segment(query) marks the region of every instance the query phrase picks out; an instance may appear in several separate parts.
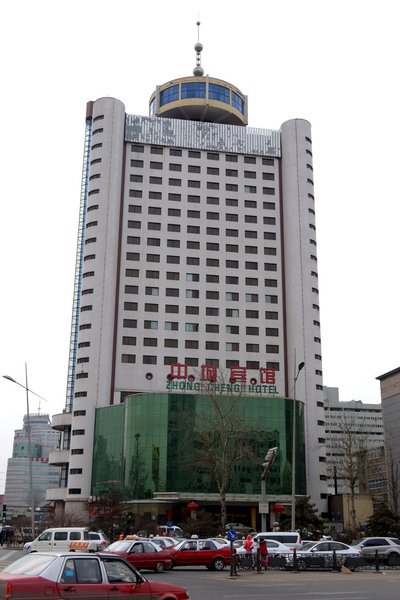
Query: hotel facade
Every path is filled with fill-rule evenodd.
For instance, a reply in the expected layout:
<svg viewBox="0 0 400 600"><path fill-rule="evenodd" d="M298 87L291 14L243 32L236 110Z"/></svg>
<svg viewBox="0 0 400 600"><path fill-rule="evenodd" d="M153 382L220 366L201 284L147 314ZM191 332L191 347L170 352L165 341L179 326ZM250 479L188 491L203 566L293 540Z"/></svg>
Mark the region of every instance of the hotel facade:
<svg viewBox="0 0 400 600"><path fill-rule="evenodd" d="M291 465L293 416L298 424L296 493L308 493L321 511L326 510L325 437L312 140L310 123L299 118L287 121L277 130L247 127L247 97L231 83L204 75L199 58L202 46L196 43L197 65L193 74L158 86L150 98L149 116L127 114L123 101L108 97L87 103L82 184L66 406L63 412L53 417L53 427L62 432L61 448L49 458L62 469L61 487L48 490L47 499L55 501L58 510L86 511L88 500L112 480L132 492L130 462L142 452L147 501L199 499L202 491L175 479L169 466L180 464L170 444L169 414L184 404L216 392L225 396L246 395L247 418L257 417L266 444L249 488L231 485L232 500L257 505L261 464L268 448L279 444L282 458L273 500L284 501L290 497L290 483L283 484ZM212 490L204 488L203 502ZM159 461L155 476L154 457Z"/></svg>

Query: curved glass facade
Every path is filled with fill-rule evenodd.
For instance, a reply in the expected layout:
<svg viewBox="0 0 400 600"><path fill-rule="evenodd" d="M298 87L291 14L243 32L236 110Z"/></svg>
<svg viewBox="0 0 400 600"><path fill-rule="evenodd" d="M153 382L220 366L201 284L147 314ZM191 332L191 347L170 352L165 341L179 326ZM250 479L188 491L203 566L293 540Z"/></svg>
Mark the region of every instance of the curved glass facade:
<svg viewBox="0 0 400 600"><path fill-rule="evenodd" d="M123 404L96 409L92 491L93 496L104 492L111 481L119 486L126 500L152 497L154 492L168 492L217 493L217 487L207 466L199 468L197 458L201 441L198 432L212 427L210 417L215 409L212 397L199 395L158 393L128 396ZM261 463L269 447L277 446L279 450L278 457L267 476L267 494L291 494L291 474L293 401L285 398L251 396L235 400L235 413L242 438L250 443L257 460L250 462L244 460L234 463L227 493L244 494L260 494ZM304 427L303 405L297 401L296 420L297 431L296 466L296 494L305 494ZM233 402L231 397L225 395L217 400L226 407Z"/></svg>
<svg viewBox="0 0 400 600"><path fill-rule="evenodd" d="M160 106L165 106L166 104L180 100L194 98L207 98L228 104L243 114L245 110L245 106L244 99L237 93L224 86L209 82L207 92L207 82L195 81L193 82L184 82L172 85L160 91ZM150 114L154 113L150 109Z"/></svg>

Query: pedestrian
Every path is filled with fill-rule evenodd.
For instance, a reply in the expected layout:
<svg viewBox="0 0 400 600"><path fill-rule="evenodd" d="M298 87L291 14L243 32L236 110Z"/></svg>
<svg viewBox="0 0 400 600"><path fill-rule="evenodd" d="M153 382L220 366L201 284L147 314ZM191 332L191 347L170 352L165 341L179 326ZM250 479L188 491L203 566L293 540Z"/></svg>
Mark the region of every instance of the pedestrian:
<svg viewBox="0 0 400 600"><path fill-rule="evenodd" d="M0 545L3 546L5 535L4 535L5 533L3 529L1 529L0 534Z"/></svg>
<svg viewBox="0 0 400 600"><path fill-rule="evenodd" d="M268 550L267 543L265 539L261 539L259 543L259 548L260 562L261 568L267 569L268 561Z"/></svg>
<svg viewBox="0 0 400 600"><path fill-rule="evenodd" d="M245 540L244 545L244 547L247 555L252 553L253 545L253 540L250 534L248 534Z"/></svg>

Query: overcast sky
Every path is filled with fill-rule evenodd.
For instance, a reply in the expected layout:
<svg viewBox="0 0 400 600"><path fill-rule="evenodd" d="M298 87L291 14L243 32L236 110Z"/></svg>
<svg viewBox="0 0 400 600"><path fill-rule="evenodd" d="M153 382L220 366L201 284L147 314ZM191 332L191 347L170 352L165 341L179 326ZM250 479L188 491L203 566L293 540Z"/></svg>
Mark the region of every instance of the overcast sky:
<svg viewBox="0 0 400 600"><path fill-rule="evenodd" d="M30 412L60 413L64 408L80 191L86 102L107 95L123 100L127 113L148 115L148 99L156 85L191 73L195 65L196 21L200 9L202 57L204 72L232 83L249 96L249 126L276 129L286 120L299 117L309 120L312 124L324 385L338 387L341 400L381 401L377 376L399 366L399 282L398 269L400 103L398 77L399 43L397 1L346 0L287 0L238 2L222 0L151 2L88 0L64 3L47 0L16 0L2 4L0 42L2 69L0 153L2 292L0 296L1 372L25 384L24 362L28 363L28 386L47 400L39 405L37 397L30 396ZM0 445L0 494L4 488L7 460L11 455L14 430L21 427L27 404L24 390L0 377L1 424Z"/></svg>

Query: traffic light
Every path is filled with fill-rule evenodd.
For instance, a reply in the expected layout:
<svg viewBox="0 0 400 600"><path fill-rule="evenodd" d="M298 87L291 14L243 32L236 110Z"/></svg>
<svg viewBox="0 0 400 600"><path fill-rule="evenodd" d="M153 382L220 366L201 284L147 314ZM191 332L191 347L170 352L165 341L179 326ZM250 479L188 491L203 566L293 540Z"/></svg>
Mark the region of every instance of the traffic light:
<svg viewBox="0 0 400 600"><path fill-rule="evenodd" d="M2 516L2 525L6 525L7 510L7 506L4 504L3 503Z"/></svg>

